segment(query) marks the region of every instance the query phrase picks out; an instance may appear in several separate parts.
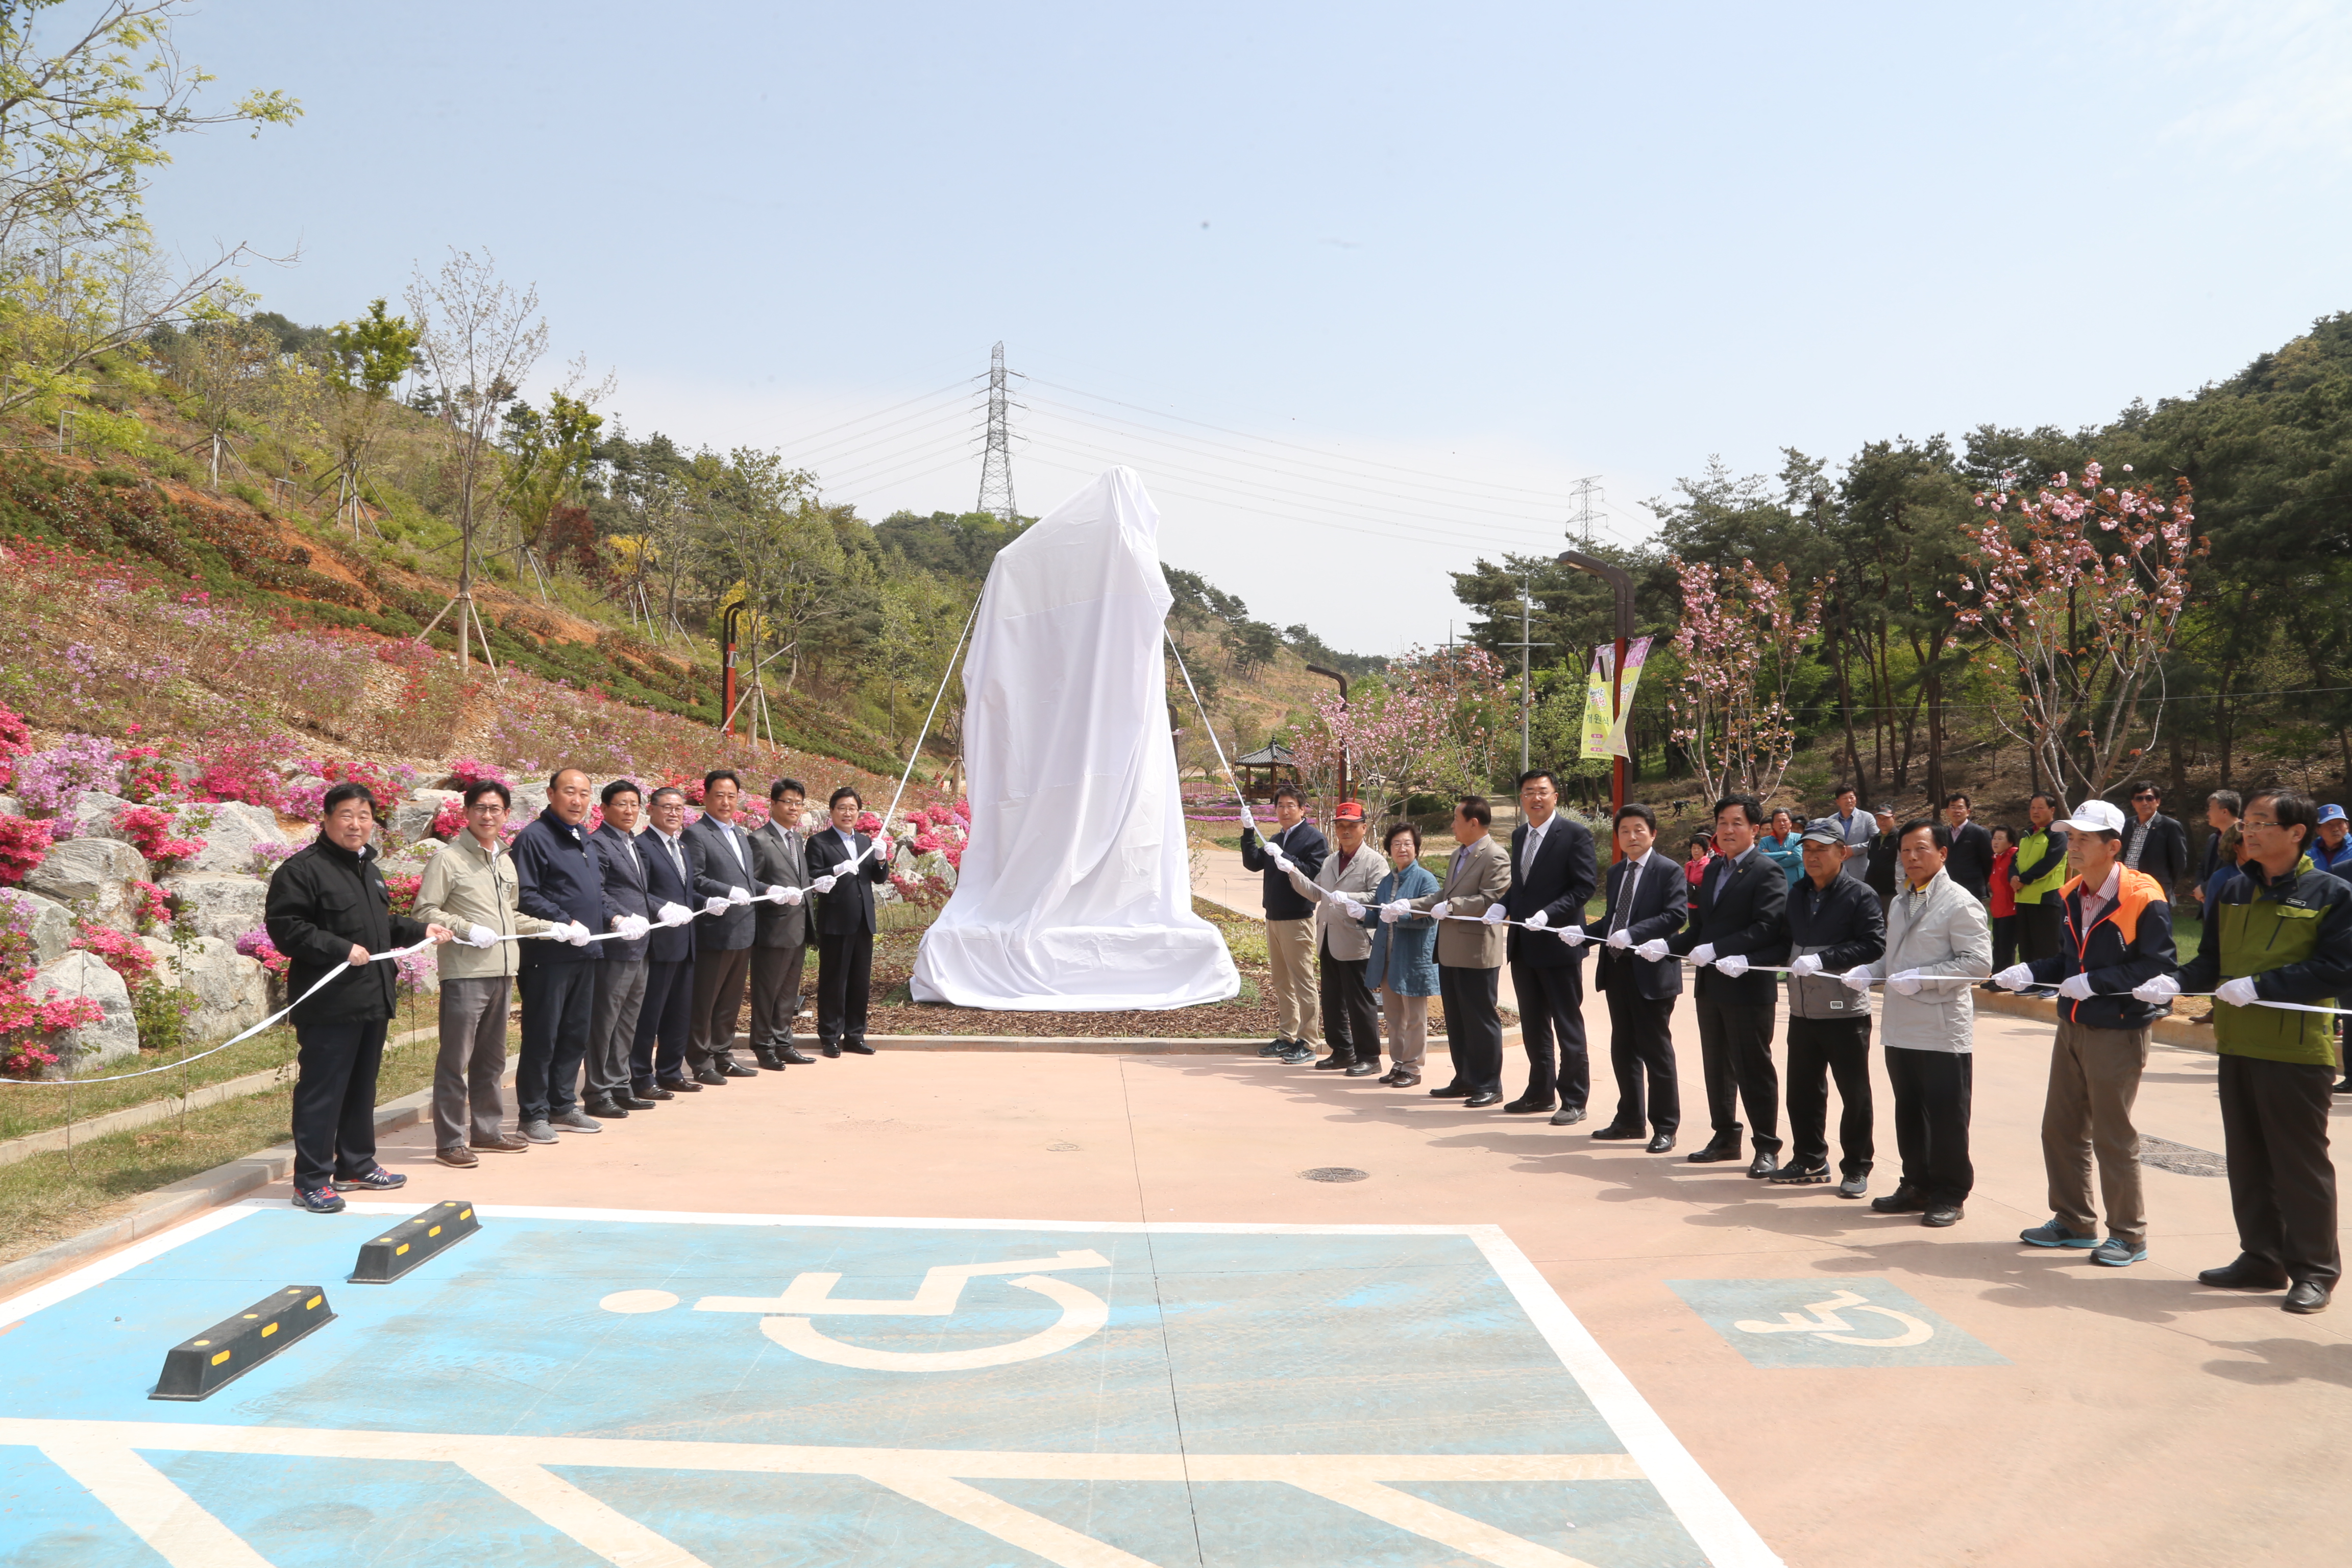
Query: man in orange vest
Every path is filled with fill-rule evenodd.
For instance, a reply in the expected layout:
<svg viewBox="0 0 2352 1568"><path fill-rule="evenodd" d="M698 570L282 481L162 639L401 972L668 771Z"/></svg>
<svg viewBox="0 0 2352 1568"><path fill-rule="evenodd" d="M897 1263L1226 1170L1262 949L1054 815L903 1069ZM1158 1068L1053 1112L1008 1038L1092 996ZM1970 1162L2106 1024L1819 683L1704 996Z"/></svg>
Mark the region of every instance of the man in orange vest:
<svg viewBox="0 0 2352 1568"><path fill-rule="evenodd" d="M2178 970L2167 891L2158 879L2123 864L2125 820L2119 807L2096 800L2085 803L2064 824L2080 872L2060 890L2060 952L2002 971L1992 983L2013 991L2033 984L2057 985L2058 1022L2042 1124L2042 1142L2053 1219L2021 1235L2030 1246L2090 1250L2092 1262L2121 1268L2147 1258L2147 1223L2132 1112L2147 1054L2153 1022L2170 1007L2135 996L2135 988ZM2106 1211L2108 1237L2100 1241L2091 1186L2095 1159Z"/></svg>

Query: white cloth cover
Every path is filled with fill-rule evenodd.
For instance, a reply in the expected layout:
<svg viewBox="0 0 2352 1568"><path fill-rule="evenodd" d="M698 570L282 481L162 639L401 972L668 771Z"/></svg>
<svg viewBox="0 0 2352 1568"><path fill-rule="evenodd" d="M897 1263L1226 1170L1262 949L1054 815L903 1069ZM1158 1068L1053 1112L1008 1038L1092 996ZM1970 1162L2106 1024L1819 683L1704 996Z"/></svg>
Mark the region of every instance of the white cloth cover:
<svg viewBox="0 0 2352 1568"><path fill-rule="evenodd" d="M1039 521L996 557L985 584L964 673L971 831L954 894L923 938L909 989L916 1000L1013 1011L1161 1009L1232 999L1240 979L1219 931L1192 911L1188 849L1167 707L1162 626L1171 602L1156 552L1157 511L1133 470L1115 467Z"/></svg>

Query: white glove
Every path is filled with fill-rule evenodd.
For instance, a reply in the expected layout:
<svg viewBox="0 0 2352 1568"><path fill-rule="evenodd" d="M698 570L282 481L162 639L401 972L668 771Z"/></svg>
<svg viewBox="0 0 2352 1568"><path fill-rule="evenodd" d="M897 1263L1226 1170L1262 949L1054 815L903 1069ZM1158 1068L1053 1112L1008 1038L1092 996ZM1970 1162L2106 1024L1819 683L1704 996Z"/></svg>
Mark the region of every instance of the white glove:
<svg viewBox="0 0 2352 1568"><path fill-rule="evenodd" d="M1272 852L1271 862L1277 871L1286 874L1292 869L1292 862L1278 849Z"/></svg>
<svg viewBox="0 0 2352 1568"><path fill-rule="evenodd" d="M1874 980L1867 965L1861 965L1846 972L1839 977L1843 984L1856 993L1867 993Z"/></svg>
<svg viewBox="0 0 2352 1568"><path fill-rule="evenodd" d="M1366 907L1353 899L1343 898L1340 901L1345 911L1351 921L1361 921L1366 913Z"/></svg>
<svg viewBox="0 0 2352 1568"><path fill-rule="evenodd" d="M1904 995L1916 995L1921 991L1923 981L1917 970L1913 969L1899 973L1890 977L1888 984Z"/></svg>
<svg viewBox="0 0 2352 1568"><path fill-rule="evenodd" d="M1613 950L1625 951L1632 947L1630 934L1627 929L1622 927L1609 933L1606 939L1606 945Z"/></svg>
<svg viewBox="0 0 2352 1568"><path fill-rule="evenodd" d="M1806 977L1822 974L1824 966L1819 954L1803 954L1793 959L1789 968L1792 977Z"/></svg>
<svg viewBox="0 0 2352 1568"><path fill-rule="evenodd" d="M1381 915L1383 921L1392 923L1405 918L1413 912L1410 900L1400 899L1391 901L1382 907Z"/></svg>
<svg viewBox="0 0 2352 1568"><path fill-rule="evenodd" d="M1563 926L1558 932L1559 940L1571 948L1579 947L1590 939L1588 933L1583 928L1573 926Z"/></svg>
<svg viewBox="0 0 2352 1568"><path fill-rule="evenodd" d="M1672 955L1664 938L1654 938L1641 944L1633 950L1635 956L1652 962L1663 961Z"/></svg>
<svg viewBox="0 0 2352 1568"><path fill-rule="evenodd" d="M571 924L566 939L572 946L583 947L589 944L593 934L584 922L574 922Z"/></svg>
<svg viewBox="0 0 2352 1568"><path fill-rule="evenodd" d="M2169 975L2158 975L2135 987L2132 994L2137 999L2149 1004L2164 1004L2179 994L2181 989L2176 977Z"/></svg>
<svg viewBox="0 0 2352 1568"><path fill-rule="evenodd" d="M804 895L803 890L797 887L781 886L772 889L777 901L785 907L796 907L803 901Z"/></svg>
<svg viewBox="0 0 2352 1568"><path fill-rule="evenodd" d="M2248 976L2242 976L2223 982L2215 992L2216 999L2235 1006L2250 1006L2255 1005L2259 999L2254 978Z"/></svg>
<svg viewBox="0 0 2352 1568"><path fill-rule="evenodd" d="M1502 904L1489 904L1479 918L1482 923L1492 924L1504 923L1507 919L1507 911Z"/></svg>
<svg viewBox="0 0 2352 1568"><path fill-rule="evenodd" d="M2004 969L1991 978L1991 984L2000 989L2014 992L2021 991L2034 983L2030 964L2019 963Z"/></svg>
<svg viewBox="0 0 2352 1568"><path fill-rule="evenodd" d="M1744 955L1733 954L1719 958L1716 963L1719 974L1727 977L1737 978L1748 972L1748 961Z"/></svg>
<svg viewBox="0 0 2352 1568"><path fill-rule="evenodd" d="M619 918L617 929L622 938L626 941L636 941L644 939L650 931L650 921L645 917L633 914L625 914Z"/></svg>
<svg viewBox="0 0 2352 1568"><path fill-rule="evenodd" d="M674 902L667 902L657 911L660 923L667 927L685 926L693 917L693 911L686 906Z"/></svg>
<svg viewBox="0 0 2352 1568"><path fill-rule="evenodd" d="M1540 931L1549 928L1549 917L1547 912L1539 910L1527 918L1523 923L1526 929L1533 931Z"/></svg>
<svg viewBox="0 0 2352 1568"><path fill-rule="evenodd" d="M2089 975L2079 973L2063 979L2058 987L2058 993L2062 997L2078 1002L2091 999L2093 993Z"/></svg>
<svg viewBox="0 0 2352 1568"><path fill-rule="evenodd" d="M772 885L760 897L762 900L774 904L783 904L787 902L785 896L786 889L782 885Z"/></svg>
<svg viewBox="0 0 2352 1568"><path fill-rule="evenodd" d="M730 907L730 902L726 898L713 897L706 900L703 908L703 914L715 916L725 913Z"/></svg>
<svg viewBox="0 0 2352 1568"><path fill-rule="evenodd" d="M837 878L835 874L828 874L816 878L812 884L813 889L820 894L829 894L835 887Z"/></svg>
<svg viewBox="0 0 2352 1568"><path fill-rule="evenodd" d="M495 943L498 933L486 926L477 923L470 925L466 934L467 944L478 949L487 949Z"/></svg>
<svg viewBox="0 0 2352 1568"><path fill-rule="evenodd" d="M1714 963L1717 955L1715 946L1710 943L1700 943L1687 955L1691 963L1699 966L1706 966Z"/></svg>
<svg viewBox="0 0 2352 1568"><path fill-rule="evenodd" d="M730 887L726 897L726 901L729 905L739 907L746 905L751 901L751 895L745 888L738 887Z"/></svg>

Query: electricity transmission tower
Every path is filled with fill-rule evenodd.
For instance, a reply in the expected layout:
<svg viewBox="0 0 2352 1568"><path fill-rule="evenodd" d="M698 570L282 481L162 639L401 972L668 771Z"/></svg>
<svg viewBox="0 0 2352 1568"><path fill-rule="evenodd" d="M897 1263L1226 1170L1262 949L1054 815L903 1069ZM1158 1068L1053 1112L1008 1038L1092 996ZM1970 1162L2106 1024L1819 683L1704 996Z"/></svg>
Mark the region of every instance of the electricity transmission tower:
<svg viewBox="0 0 2352 1568"><path fill-rule="evenodd" d="M1578 480L1573 492L1578 502L1578 510L1570 524L1580 539L1582 548L1589 552L1593 546L1593 528L1598 520L1595 506L1601 493L1596 475Z"/></svg>
<svg viewBox="0 0 2352 1568"><path fill-rule="evenodd" d="M1009 526L1018 521L1010 466L1008 410L1017 405L1010 402L1003 343L1000 342L993 346L990 374L985 455L976 510L993 514Z"/></svg>

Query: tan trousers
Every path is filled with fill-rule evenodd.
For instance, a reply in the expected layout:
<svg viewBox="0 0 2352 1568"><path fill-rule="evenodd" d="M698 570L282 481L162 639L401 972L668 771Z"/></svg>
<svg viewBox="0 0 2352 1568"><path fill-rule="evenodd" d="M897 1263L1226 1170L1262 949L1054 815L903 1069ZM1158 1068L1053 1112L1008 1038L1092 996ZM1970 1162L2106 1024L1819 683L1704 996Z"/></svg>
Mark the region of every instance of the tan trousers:
<svg viewBox="0 0 2352 1568"><path fill-rule="evenodd" d="M1277 1015L1277 1033L1282 1038L1313 1047L1321 1046L1318 979L1314 965L1315 923L1312 919L1265 921L1273 991Z"/></svg>
<svg viewBox="0 0 2352 1568"><path fill-rule="evenodd" d="M2114 1030L2079 1026L2062 1016L2057 1024L2042 1133L2052 1213L2071 1233L2089 1237L2099 1233L2091 1184L2095 1155L2111 1236L2137 1247L2145 1243L2147 1225L2138 1153L2140 1138L2130 1119L2149 1047L2150 1029Z"/></svg>
<svg viewBox="0 0 2352 1568"><path fill-rule="evenodd" d="M1402 995L1384 987L1379 991L1393 1067L1421 1071L1425 1056L1430 997L1423 995Z"/></svg>

